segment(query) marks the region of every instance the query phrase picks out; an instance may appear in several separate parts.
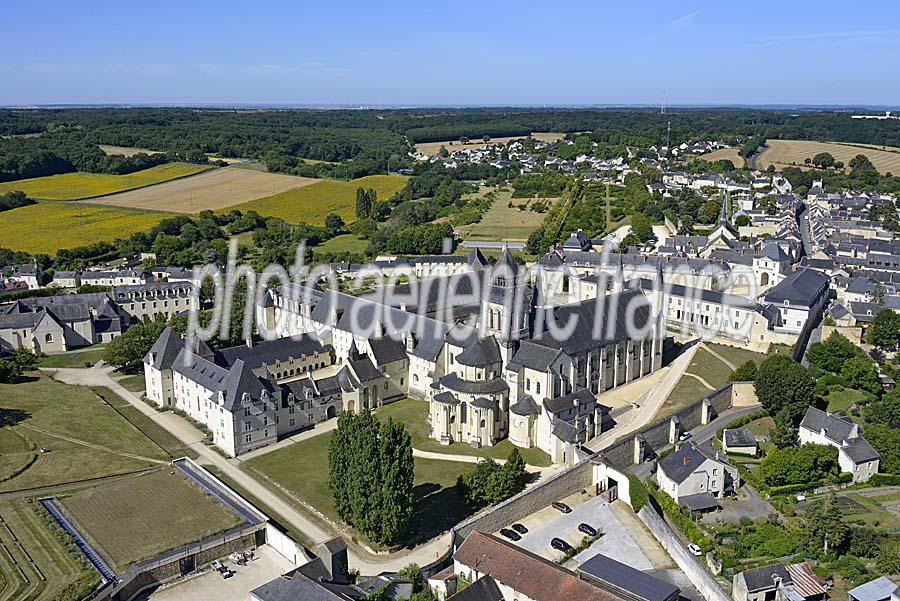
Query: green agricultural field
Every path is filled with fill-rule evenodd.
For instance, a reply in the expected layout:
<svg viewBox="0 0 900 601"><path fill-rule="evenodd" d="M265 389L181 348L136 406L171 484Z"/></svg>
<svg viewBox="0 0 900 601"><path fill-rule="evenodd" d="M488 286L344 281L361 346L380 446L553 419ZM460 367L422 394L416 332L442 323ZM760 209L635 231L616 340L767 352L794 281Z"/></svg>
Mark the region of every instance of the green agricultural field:
<svg viewBox="0 0 900 601"><path fill-rule="evenodd" d="M42 202L37 204L0 212L0 239L3 247L23 252L54 254L61 248L71 248L126 237L136 232L148 230L159 223L168 214L139 211L128 209L102 207L76 203Z"/></svg>
<svg viewBox="0 0 900 601"><path fill-rule="evenodd" d="M143 187L195 174L211 168L207 166L179 163L168 163L125 175L117 175L86 173L72 173L0 183L0 195L16 189L26 193L29 197L38 199L67 201L91 198Z"/></svg>
<svg viewBox="0 0 900 601"><path fill-rule="evenodd" d="M240 468L263 476L273 491L285 495L282 487L288 492L287 501L297 503L291 496L311 505L337 522L331 492L328 486L328 449L331 433L325 433L255 457L242 463ZM461 474L475 469L475 464L415 458L414 511L410 524L409 542L422 540L433 537L471 514L475 510L467 504L461 492L455 486L457 477Z"/></svg>
<svg viewBox="0 0 900 601"><path fill-rule="evenodd" d="M356 190L360 187L376 190L378 200L389 199L405 187L407 178L402 176L380 175L373 175L349 181L326 180L305 187L292 189L281 193L229 207L228 211L236 209L242 211L253 210L264 216L278 217L292 223L307 223L313 225L323 225L325 216L331 213L338 213L348 224L356 220L355 209Z"/></svg>
<svg viewBox="0 0 900 601"><path fill-rule="evenodd" d="M77 524L79 531L96 546L119 572L136 563L185 544L199 541L239 525L242 521L239 517L181 474L166 469L99 485L59 499L64 511Z"/></svg>
<svg viewBox="0 0 900 601"><path fill-rule="evenodd" d="M0 528L0 541L8 551L0 553L0 601L74 601L85 598L100 581L99 575L90 567L78 551L70 552L63 544L59 536L62 531L50 523L50 518L39 505L20 497L0 500L0 518L6 526Z"/></svg>
<svg viewBox="0 0 900 601"><path fill-rule="evenodd" d="M353 253L364 253L368 245L368 241L363 239L358 238L352 234L343 234L326 241L319 245L314 247L313 250L318 253L342 253L346 252Z"/></svg>
<svg viewBox="0 0 900 601"><path fill-rule="evenodd" d="M506 459L515 446L507 439L491 447L474 448L464 443L454 443L450 445L443 445L429 437L429 427L427 422L428 408L428 402L411 399L403 399L389 404L377 410L376 415L383 420L390 418L403 423L406 427L410 434L414 448L425 451L449 454L489 457L496 459ZM552 463L549 456L538 448L518 449L526 463L540 467L549 467Z"/></svg>
<svg viewBox="0 0 900 601"><path fill-rule="evenodd" d="M35 460L22 472L0 483L0 491L14 491L132 472L152 467L170 459L166 452L88 388L66 385L42 375L16 384L0 384L0 410L7 430L22 438L34 449L46 448L49 452L37 452ZM5 434L5 443L23 448L19 442Z"/></svg>

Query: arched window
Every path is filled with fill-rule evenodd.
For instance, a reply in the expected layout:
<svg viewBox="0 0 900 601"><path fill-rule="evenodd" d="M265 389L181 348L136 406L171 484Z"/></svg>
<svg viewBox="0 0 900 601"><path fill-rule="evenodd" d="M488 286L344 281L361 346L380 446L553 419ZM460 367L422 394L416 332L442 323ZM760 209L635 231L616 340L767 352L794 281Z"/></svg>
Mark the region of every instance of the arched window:
<svg viewBox="0 0 900 601"><path fill-rule="evenodd" d="M51 343L53 342L53 338L52 333L47 332L45 336L45 342L47 343Z"/></svg>

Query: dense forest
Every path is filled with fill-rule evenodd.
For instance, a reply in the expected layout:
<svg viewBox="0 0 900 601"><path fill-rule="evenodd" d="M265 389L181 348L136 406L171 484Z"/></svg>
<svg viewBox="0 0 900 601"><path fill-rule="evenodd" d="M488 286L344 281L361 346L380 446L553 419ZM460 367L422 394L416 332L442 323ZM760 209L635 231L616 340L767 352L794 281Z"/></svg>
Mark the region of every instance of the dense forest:
<svg viewBox="0 0 900 601"><path fill-rule="evenodd" d="M80 109L0 110L0 181L78 170L109 173L125 173L169 159L203 161L206 153L224 157L244 157L264 161L272 171L314 176L321 175L346 179L408 166L409 144L424 141L523 135L533 132L591 132L590 140L610 147L639 146L689 140L717 138L750 140L768 138L825 140L900 146L900 121L852 120L848 112L745 109L674 109L663 115L653 109L528 109L524 108L369 110L242 110L167 108L84 108ZM108 157L96 146L100 144L141 147L167 154L149 157Z"/></svg>

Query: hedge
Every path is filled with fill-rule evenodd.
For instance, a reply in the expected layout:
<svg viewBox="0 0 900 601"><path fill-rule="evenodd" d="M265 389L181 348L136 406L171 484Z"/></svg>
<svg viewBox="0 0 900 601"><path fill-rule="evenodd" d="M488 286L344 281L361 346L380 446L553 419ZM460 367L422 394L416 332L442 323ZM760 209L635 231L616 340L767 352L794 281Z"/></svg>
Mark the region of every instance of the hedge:
<svg viewBox="0 0 900 601"><path fill-rule="evenodd" d="M697 545L705 552L710 551L713 547L712 542L691 518L690 514L678 505L671 496L664 492L659 490L651 494L671 522L693 543Z"/></svg>
<svg viewBox="0 0 900 601"><path fill-rule="evenodd" d="M632 507L635 512L639 512L644 507L648 501L648 494L646 488L639 478L632 474L628 474L629 488L629 493Z"/></svg>
<svg viewBox="0 0 900 601"><path fill-rule="evenodd" d="M734 420L723 427L717 430L716 435L717 440L721 441L725 429L735 429L746 425L756 420L769 415L767 410L763 409L750 414Z"/></svg>
<svg viewBox="0 0 900 601"><path fill-rule="evenodd" d="M878 486L895 486L900 485L900 475L893 474L875 473L867 482L867 484L877 487Z"/></svg>
<svg viewBox="0 0 900 601"><path fill-rule="evenodd" d="M788 494L810 490L833 483L842 484L852 481L852 474L848 473L839 473L836 477L823 479L808 483L794 484L772 487L768 489L768 493L773 496L778 495ZM898 482L900 482L900 476L898 476Z"/></svg>

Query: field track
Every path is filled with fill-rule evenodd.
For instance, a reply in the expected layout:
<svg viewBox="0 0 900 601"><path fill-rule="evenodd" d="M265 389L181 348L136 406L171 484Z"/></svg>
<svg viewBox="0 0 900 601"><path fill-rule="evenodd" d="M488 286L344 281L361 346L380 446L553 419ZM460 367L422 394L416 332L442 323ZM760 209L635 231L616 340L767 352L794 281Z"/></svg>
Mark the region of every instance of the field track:
<svg viewBox="0 0 900 601"><path fill-rule="evenodd" d="M217 210L317 183L317 179L234 168L221 168L194 176L149 187L115 194L92 200L91 204L186 213L197 213L203 210Z"/></svg>

